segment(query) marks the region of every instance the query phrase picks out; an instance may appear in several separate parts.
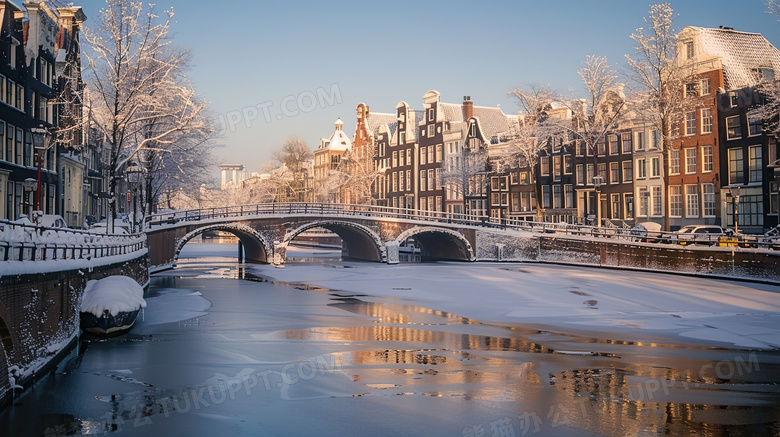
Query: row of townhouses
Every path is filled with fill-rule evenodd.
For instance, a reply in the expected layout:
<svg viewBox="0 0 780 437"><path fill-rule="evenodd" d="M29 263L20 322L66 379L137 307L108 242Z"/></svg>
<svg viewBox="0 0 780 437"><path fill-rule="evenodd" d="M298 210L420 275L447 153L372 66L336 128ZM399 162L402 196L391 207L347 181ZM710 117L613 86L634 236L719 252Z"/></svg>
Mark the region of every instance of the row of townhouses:
<svg viewBox="0 0 780 437"><path fill-rule="evenodd" d="M358 104L356 131L351 140L342 132L343 124L338 120L335 133L314 152L314 182L316 187L347 162L360 169L360 160L370 160L374 174L370 202L384 206L466 214L497 219L511 219L627 225L650 221L668 225L672 231L688 224L711 224L734 228L735 219L741 231L759 234L778 225L780 170L777 140L766 132L761 119L751 117L751 110L764 99L757 88L760 78L774 79L774 71L780 71L780 52L760 34L739 32L729 28L716 29L687 27L679 35L679 55L695 66L695 81L679 91L697 102L674 129L679 132L666 150L662 149L660 133L636 116L628 116L591 151L579 141L551 141L532 166L508 165L497 158L512 145L513 132L524 122L524 115L506 115L500 108L475 106L468 96L458 103L444 103L436 90L424 94L422 110L414 110L402 100L392 113L374 113L364 103ZM321 200L367 203L344 190L335 197ZM548 115L563 118L571 117L570 110L552 105Z"/></svg>
<svg viewBox="0 0 780 437"><path fill-rule="evenodd" d="M80 227L88 217L103 218L107 212L106 198L97 195L105 190L105 179L101 173L101 148L84 127L79 34L82 24L87 18L79 6L54 6L61 4L50 1L24 1L21 6L7 0L0 0L0 219L13 220L36 209L46 214L62 215L69 226Z"/></svg>

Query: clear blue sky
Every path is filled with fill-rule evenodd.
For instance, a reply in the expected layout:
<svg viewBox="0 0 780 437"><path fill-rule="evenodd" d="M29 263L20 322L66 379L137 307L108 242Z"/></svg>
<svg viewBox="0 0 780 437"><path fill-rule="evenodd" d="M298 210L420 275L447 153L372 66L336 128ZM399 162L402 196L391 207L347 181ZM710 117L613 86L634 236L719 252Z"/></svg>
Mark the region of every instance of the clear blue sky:
<svg viewBox="0 0 780 437"><path fill-rule="evenodd" d="M321 138L330 136L336 118L341 117L350 136L354 131L355 108L360 101L368 104L373 112L393 112L398 101L407 101L414 108L422 108L422 96L431 88L441 92L443 101L457 103L468 94L477 106L501 106L507 114L518 111L507 91L532 84L543 84L564 93L581 85L577 71L587 55L606 56L619 72L625 69L624 54L633 52L631 34L644 24L651 2L631 0L486 1L478 3L457 0L437 1L338 2L233 0L221 2L198 0L155 0L158 8L175 8L175 44L193 52L193 66L189 74L199 92L211 105L212 114L235 125L219 141L225 145L217 151L219 164L245 164L247 171L257 171L290 135L299 135L314 149ZM679 0L670 2L676 13L675 27L679 30L687 26L713 27L728 26L737 30L761 33L776 46L780 45L780 22L768 13L762 0ZM319 90L330 97L335 90L341 102L312 105L309 99ZM84 9L88 17L96 17L101 1L92 1ZM257 119L246 121L243 114L253 117L257 107ZM266 122L263 108L271 118Z"/></svg>

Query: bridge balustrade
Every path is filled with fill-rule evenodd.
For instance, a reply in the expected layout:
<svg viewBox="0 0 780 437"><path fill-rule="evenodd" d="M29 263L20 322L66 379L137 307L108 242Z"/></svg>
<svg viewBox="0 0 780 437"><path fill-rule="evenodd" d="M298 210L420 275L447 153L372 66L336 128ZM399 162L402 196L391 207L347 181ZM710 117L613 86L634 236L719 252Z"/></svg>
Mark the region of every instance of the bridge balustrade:
<svg viewBox="0 0 780 437"><path fill-rule="evenodd" d="M641 233L622 221L618 224L608 222L606 226L532 221L521 218L500 218L435 211L427 211L393 207L369 205L329 203L264 203L250 205L167 212L146 217L145 222L147 231L157 226L173 225L182 222L260 217L264 216L317 215L328 216L351 217L388 218L403 220L413 220L444 224L453 224L498 229L524 231L538 233L597 238L605 238L632 241L639 241L643 239ZM780 249L780 240L757 238L752 247ZM714 243L703 236L701 240L694 240L703 244Z"/></svg>
<svg viewBox="0 0 780 437"><path fill-rule="evenodd" d="M38 261L92 259L132 253L147 248L146 235L142 234L129 235L125 234L97 234L75 229L51 228L21 223L15 223L0 219L0 261Z"/></svg>

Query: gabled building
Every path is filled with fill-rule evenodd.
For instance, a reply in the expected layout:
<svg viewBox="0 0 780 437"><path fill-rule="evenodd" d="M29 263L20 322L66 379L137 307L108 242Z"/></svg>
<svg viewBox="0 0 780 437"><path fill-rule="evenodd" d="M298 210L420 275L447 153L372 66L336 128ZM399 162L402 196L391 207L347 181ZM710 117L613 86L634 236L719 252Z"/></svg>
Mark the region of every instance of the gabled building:
<svg viewBox="0 0 780 437"><path fill-rule="evenodd" d="M422 111L412 110L407 103L402 101L396 107L396 130L392 133L388 147L389 163L385 172L386 177L386 194L388 201L388 206L411 209L417 209L417 185L416 176L419 164L416 158L419 148L417 127L422 121L424 115Z"/></svg>
<svg viewBox="0 0 780 437"><path fill-rule="evenodd" d="M780 52L760 34L735 31L729 27L716 29L690 27L683 29L678 37L681 55L695 62L701 82L698 90L691 84L685 91L706 100L700 111L695 113L699 118L694 120L691 114L686 114L684 135L699 130L684 145L685 153L679 157L688 179L683 182L683 211L686 219L691 212L689 207L695 200L700 204L698 218L694 208L691 219L734 227L735 216L741 231L763 233L766 229L777 225L777 212L771 210L772 188L776 188L774 172L770 165L775 163L777 152L776 142L764 133L762 120L750 116L750 109L761 104L762 98L755 88L762 79L775 80L775 71L780 71ZM676 192L670 181L670 206L674 208ZM700 196L697 200L693 187L698 187ZM692 172L692 162L699 167L696 173ZM733 208L737 203L738 195L738 215L734 214Z"/></svg>
<svg viewBox="0 0 780 437"><path fill-rule="evenodd" d="M340 191L335 187L326 186L330 177L334 171L338 170L343 156L351 149L352 143L350 139L343 130L343 123L340 118L334 123L335 127L333 134L327 139L321 138L319 146L314 152L314 163L313 167L314 175L314 183L316 187L325 188L317 196L319 201L342 202Z"/></svg>
<svg viewBox="0 0 780 437"><path fill-rule="evenodd" d="M386 203L380 203L379 200L385 200L385 179L386 157L389 134L396 124L396 116L392 114L371 112L365 103L359 103L356 109L356 129L352 141L352 149L349 156L347 170L355 179L359 187L352 187L346 203L370 203L386 205Z"/></svg>

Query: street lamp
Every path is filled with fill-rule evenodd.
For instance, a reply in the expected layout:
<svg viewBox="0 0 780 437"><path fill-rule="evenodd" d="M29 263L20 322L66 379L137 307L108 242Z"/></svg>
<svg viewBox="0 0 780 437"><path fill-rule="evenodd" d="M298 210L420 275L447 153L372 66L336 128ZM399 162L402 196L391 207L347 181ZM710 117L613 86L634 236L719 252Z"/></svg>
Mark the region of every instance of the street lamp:
<svg viewBox="0 0 780 437"><path fill-rule="evenodd" d="M595 190L596 196L597 218L597 222L596 226L599 227L601 224L601 195L600 191L603 184L603 177L599 175L593 177L593 183Z"/></svg>
<svg viewBox="0 0 780 437"><path fill-rule="evenodd" d="M48 129L47 129L41 125L39 127L30 129L34 148L38 156L38 168L37 189L35 209L40 211L41 205L41 171L43 158L43 154L46 152L50 145L51 135Z"/></svg>
<svg viewBox="0 0 780 437"><path fill-rule="evenodd" d="M735 233L739 233L738 224L738 211L740 192L740 187L728 187L727 198L731 199L732 206L732 210L734 225L734 229Z"/></svg>
<svg viewBox="0 0 780 437"><path fill-rule="evenodd" d="M30 209L32 205L29 198L29 194L33 192L37 186L38 182L35 178L27 178L22 182L23 190L23 200L22 204L27 207L25 211L28 217L33 221L32 211L31 213Z"/></svg>
<svg viewBox="0 0 780 437"><path fill-rule="evenodd" d="M139 180L141 175L145 170L144 168L136 164L132 164L125 169L125 173L133 191L133 214L131 223L132 227L132 232L135 233L136 229L137 205L137 192Z"/></svg>

